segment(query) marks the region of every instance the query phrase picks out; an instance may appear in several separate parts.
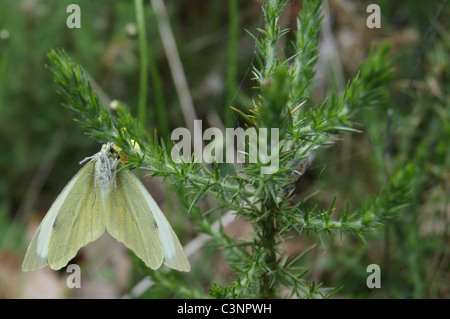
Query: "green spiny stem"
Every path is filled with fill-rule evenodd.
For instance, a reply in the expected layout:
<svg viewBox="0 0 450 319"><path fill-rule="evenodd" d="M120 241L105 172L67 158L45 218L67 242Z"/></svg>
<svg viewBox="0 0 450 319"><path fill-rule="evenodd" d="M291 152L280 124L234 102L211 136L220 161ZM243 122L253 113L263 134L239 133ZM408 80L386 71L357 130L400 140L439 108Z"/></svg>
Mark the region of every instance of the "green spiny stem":
<svg viewBox="0 0 450 319"><path fill-rule="evenodd" d="M266 218L261 220L257 225L260 229L260 235L256 239L260 244L256 243L263 251L264 257L265 255L264 262L266 268L260 279L259 286L259 298L276 298L277 289L276 288L276 281L274 278L277 268L276 244L276 237L277 233L276 228L276 221L275 214L271 211Z"/></svg>

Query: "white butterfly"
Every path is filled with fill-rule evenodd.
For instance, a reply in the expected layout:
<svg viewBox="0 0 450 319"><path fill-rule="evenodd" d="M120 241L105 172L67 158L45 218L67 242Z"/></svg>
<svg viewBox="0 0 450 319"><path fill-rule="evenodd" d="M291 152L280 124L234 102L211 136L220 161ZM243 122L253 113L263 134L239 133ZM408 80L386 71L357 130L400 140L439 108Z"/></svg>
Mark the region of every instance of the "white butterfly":
<svg viewBox="0 0 450 319"><path fill-rule="evenodd" d="M100 236L107 229L110 234L129 248L150 268L157 269L164 263L168 267L181 271L190 271L190 266L182 247L175 233L160 208L136 176L130 171L126 169L116 172L123 164L119 156L119 148L111 143L103 145L101 151L81 162L88 162L72 179L57 198L41 223L29 246L23 262L22 269L26 271L38 269L48 264L51 268L56 270L65 266L76 254L79 249Z"/></svg>

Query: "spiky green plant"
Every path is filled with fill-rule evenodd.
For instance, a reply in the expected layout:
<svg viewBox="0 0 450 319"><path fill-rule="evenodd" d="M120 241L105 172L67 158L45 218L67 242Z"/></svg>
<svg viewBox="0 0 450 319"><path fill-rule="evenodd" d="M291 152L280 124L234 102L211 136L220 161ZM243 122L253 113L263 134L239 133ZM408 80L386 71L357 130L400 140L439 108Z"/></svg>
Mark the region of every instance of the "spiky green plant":
<svg viewBox="0 0 450 319"><path fill-rule="evenodd" d="M113 142L126 152L129 160L126 168L141 168L153 176L162 176L178 187L200 232L211 235L215 246L220 247L226 260L236 273L236 278L228 285L211 284L209 292L213 297L227 298L324 297L336 292L304 278L309 269L303 261L308 249L292 257L281 249L281 245L292 233L301 238L313 233L321 244L325 235L353 234L362 240L365 232L377 230L380 226L393 220L410 201L414 186L414 169L408 164L393 172L380 194L374 196L371 204L351 211L349 204L341 211L335 211L335 202L343 199L336 195L325 210L314 204L313 194L299 199L295 194L295 183L304 173L315 151L340 141L343 132L358 133L354 121L355 115L386 103L386 86L390 81L391 65L388 59L388 45L372 51L370 56L357 75L342 92L332 92L319 106L313 103L311 96L315 64L317 60L321 1L305 1L302 11L298 17L297 30L281 29L279 19L288 1L268 0L263 9L265 25L253 36L257 49L253 73L255 84L254 108L250 110L233 108L247 126L257 129L278 129L279 136L278 152L278 170L269 174L260 174L267 163L259 157L256 163L247 163L231 173L218 163L211 166L195 163L175 163L165 145L149 135L132 115L127 107L120 105L115 111L102 106L81 66L74 63L63 50L54 50L49 53L50 67L60 94L65 100L65 106L76 114L78 123L83 126L90 137L101 142ZM212 214L202 214L195 205L208 194L216 200L216 211L232 210L240 217L250 222L253 228L253 235L245 240L238 240L226 234L222 228L214 229ZM287 57L280 46L280 39L286 35L293 31L292 42L293 54ZM154 278L165 286L175 288L189 296L199 296L183 288L166 278L155 274ZM135 151L134 140L138 143L142 153Z"/></svg>

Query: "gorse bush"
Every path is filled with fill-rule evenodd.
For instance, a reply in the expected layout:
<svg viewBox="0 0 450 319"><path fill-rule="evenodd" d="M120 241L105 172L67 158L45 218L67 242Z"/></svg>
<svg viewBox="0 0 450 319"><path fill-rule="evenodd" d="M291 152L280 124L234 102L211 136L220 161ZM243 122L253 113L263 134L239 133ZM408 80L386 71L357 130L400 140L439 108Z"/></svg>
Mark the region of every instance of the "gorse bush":
<svg viewBox="0 0 450 319"><path fill-rule="evenodd" d="M331 297L340 290L314 281L307 276L311 268L306 258L312 247L302 246L304 250L293 254L283 249L283 243L293 237L311 244L311 238L324 248L326 239L340 241L344 235L354 237L363 242L368 233L382 233L384 225L394 225L405 209L415 204L417 192L423 180L416 155L393 164L383 172L387 178L379 193L372 194L369 201L357 208L337 193L324 208L314 192L307 194L298 191L296 186L320 151L325 157L331 145L341 142L344 135L361 133L366 130L372 137L384 130L382 119L376 119L374 109L384 116L388 113L392 103L388 87L392 80L392 63L389 59L389 44L373 46L368 58L342 92L331 91L320 104L313 98L315 69L319 54L319 36L321 21L321 1L304 1L302 10L297 18L297 30L281 29L280 18L288 2L268 0L263 8L264 26L252 35L256 48L253 69L254 92L252 108L232 104L234 116L243 128L267 129L267 140L271 141L272 129L277 129L278 143L270 143L269 151L277 153L278 170L264 175L260 171L268 164L259 156L255 162L248 161L251 145L246 142L243 154L248 157L245 164L233 166L219 163L208 165L192 161L175 163L170 154L171 146L156 134L151 135L145 130L141 119L135 119L127 107L120 104L114 109L102 105L83 68L72 61L64 50L54 50L49 53L50 69L58 86L58 92L65 100L64 105L77 115L76 120L86 131L89 136L99 142L113 142L125 152L128 160L126 168L139 168L153 176L161 176L172 185L195 226L195 231L212 236L212 246L218 248L236 275L228 284L210 283L208 295L217 298ZM228 211L252 224L252 232L244 239L237 239L212 224ZM185 288L175 276L154 272L149 272L156 284L178 292L181 297L207 297L201 288ZM198 204L205 198L214 199L214 207L202 212ZM385 154L387 145L375 145L375 154ZM140 151L135 150L135 142L139 145Z"/></svg>

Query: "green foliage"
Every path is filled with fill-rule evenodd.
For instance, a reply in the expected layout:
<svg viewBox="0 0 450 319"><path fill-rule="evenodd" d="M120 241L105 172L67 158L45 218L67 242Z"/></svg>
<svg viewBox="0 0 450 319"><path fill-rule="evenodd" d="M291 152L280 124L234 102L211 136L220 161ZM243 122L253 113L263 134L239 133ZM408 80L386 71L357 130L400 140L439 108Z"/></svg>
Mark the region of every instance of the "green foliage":
<svg viewBox="0 0 450 319"><path fill-rule="evenodd" d="M303 1L299 15L287 24L282 15L298 2L269 0L262 9L260 29L240 34L243 23L251 31L258 20L254 15L249 26L244 1L209 2L201 9L175 1L168 8L180 55L192 91L201 91L208 74L223 76L226 90L216 92L195 103L201 118L217 114L228 127L238 124L257 131L274 128L279 130L279 169L272 174L261 174L261 169L268 165L259 157L257 162L234 167L228 164L174 163L170 155L170 127L189 125L183 123L158 33L158 18L147 3L137 0L133 2L95 3L79 0L83 13L83 29L79 32L54 26L64 24L66 2L27 3L33 10L20 7L20 1L4 1L0 6L0 19L12 34L9 40L0 39L0 133L3 152L0 163L4 178L0 185L2 197L0 208L0 243L8 249L22 243L24 238L21 221L10 219L17 207L36 205L20 202L20 196L28 192L45 200L34 179L46 181L44 189L56 193L73 174L78 160L87 154L74 154L88 145L61 108L49 83L49 72L43 72L45 53L59 94L86 134L97 142L115 142L127 155L127 168L139 168L153 176L160 176L171 186L183 207L179 216L184 219L180 238L184 244L192 236L203 233L212 237L189 274L147 270L134 258L133 277L135 281L149 275L155 285L140 297L231 298L277 298L282 297L327 298L338 294L348 297L441 297L448 294L448 222L450 113L449 108L449 35L446 23L436 25L437 35L416 56L411 49L387 43L372 46L367 58L342 91L328 90L323 96L315 90L317 63L320 52L321 1ZM421 33L419 44L423 44L435 6L382 2L383 26L378 34L392 32L396 17L408 16ZM245 238L231 235L217 222L229 210L252 226ZM365 286L367 264L381 265L383 289L369 291ZM47 162L52 135L59 153L48 181L34 171L49 172L53 164ZM220 254L231 270L223 277L215 273L214 263ZM342 160L336 150L343 145L350 145L349 169L342 169ZM251 58L253 92L247 92L246 73ZM130 21L137 21L138 37L123 32ZM246 55L243 37L255 44L254 58ZM112 104L99 87L121 101ZM222 21L223 11L229 9L229 21ZM392 49L404 54L391 60ZM246 157L253 145L247 145L243 153ZM167 212L172 212L170 191ZM294 240L295 249L287 245Z"/></svg>
<svg viewBox="0 0 450 319"><path fill-rule="evenodd" d="M408 165L393 174L387 185L368 207L353 211L348 207L332 219L336 195L327 209L306 207L315 197L309 196L298 201L293 195L294 183L305 171L300 167L317 149L335 143L344 132L359 132L352 127L354 114L368 107L377 106L385 102L387 93L385 89L391 78L391 66L387 59L389 47L385 45L378 50L373 49L369 58L359 73L343 92L331 94L319 107L309 102L314 66L317 59L320 16L320 3L308 1L299 17L293 45L296 51L292 57L279 59L279 40L290 31L280 30L279 17L288 2L268 1L264 8L265 28L258 30L260 37L253 36L258 50L254 74L259 94L249 115L239 111L249 126L256 128L279 128L279 139L280 169L273 174L261 174L262 161L247 164L233 176L224 178L219 164L209 168L204 165L193 163L174 164L164 146L155 139L149 143L150 139L135 121L126 107L120 105L113 117L100 103L81 67L73 63L64 51L52 51L49 55L52 73L67 107L77 114L77 120L94 139L104 142L113 141L129 156L129 167L138 167L151 171L151 175L168 177L174 185L182 185L191 195L189 211L206 193L218 199L217 205L235 210L238 215L251 222L255 236L244 243L227 235L221 229L214 231L206 218L197 212L193 214L198 221L200 230L214 237L216 245L222 247L226 259L238 275L230 286L212 285L209 292L215 297L224 298L258 297L263 298L280 297L285 288L289 289L287 296L320 297L328 296L326 288L304 279L308 269L300 265L308 250L296 256L288 256L279 246L293 230L302 237L313 231L323 244L323 234L350 233L362 239L365 232L373 230L395 218L410 203L412 190L415 186L415 171ZM142 156L133 149L133 141L137 141L142 151Z"/></svg>

